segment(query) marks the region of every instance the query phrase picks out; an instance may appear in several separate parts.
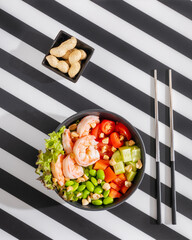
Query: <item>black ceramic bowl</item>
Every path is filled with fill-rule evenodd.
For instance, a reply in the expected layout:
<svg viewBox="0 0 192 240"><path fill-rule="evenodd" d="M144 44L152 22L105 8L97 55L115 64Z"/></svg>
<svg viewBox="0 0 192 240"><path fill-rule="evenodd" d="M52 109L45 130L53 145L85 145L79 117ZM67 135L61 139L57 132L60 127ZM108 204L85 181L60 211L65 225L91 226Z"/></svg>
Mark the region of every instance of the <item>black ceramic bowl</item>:
<svg viewBox="0 0 192 240"><path fill-rule="evenodd" d="M58 74L67 79L75 83L79 78L82 74L88 63L94 51L94 49L85 43L77 39L77 43L76 48L84 50L87 54L87 55L86 59L81 61L81 68L79 72L74 78L70 78L68 74L67 73L63 73L57 69L50 66L47 60L46 61L46 56L50 55L50 50L51 48L59 46L61 43L71 38L73 36L61 30L58 34L53 42L53 43L45 56L42 62L42 65L53 71ZM63 60L62 58L58 58L58 59Z"/></svg>
<svg viewBox="0 0 192 240"><path fill-rule="evenodd" d="M132 183L133 183L131 187L128 190L121 198L117 199L115 199L114 203L113 203L109 205L95 206L91 204L87 206L83 206L80 202L75 202L65 201L67 202L71 205L81 209L93 211L104 210L110 209L115 207L121 204L131 196L136 190L139 186L143 178L145 170L146 157L145 148L143 141L140 135L134 126L127 121L127 120L120 116L112 112L100 109L89 109L75 114L68 118L57 127L55 131L57 132L61 127L65 125L67 127L72 124L79 120L88 115L94 115L99 116L100 119L107 119L120 122L127 126L132 135L132 138L140 148L141 150L141 160L143 164L143 167L139 170Z"/></svg>

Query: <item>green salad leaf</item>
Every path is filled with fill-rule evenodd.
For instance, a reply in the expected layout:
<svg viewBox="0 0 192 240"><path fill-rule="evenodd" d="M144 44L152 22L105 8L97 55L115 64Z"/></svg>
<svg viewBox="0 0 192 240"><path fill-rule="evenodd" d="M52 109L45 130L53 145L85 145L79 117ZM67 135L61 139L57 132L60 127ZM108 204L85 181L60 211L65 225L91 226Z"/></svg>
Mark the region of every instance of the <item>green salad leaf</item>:
<svg viewBox="0 0 192 240"><path fill-rule="evenodd" d="M57 159L59 154L64 154L64 151L62 143L62 135L64 131L65 127L64 125L58 132L55 132L55 131L49 134L48 134L50 138L49 139L45 139L45 144L46 150L44 154L42 150L39 151L39 153L38 158L36 164L38 166L36 170L36 173L40 175L41 175L40 178L41 180L48 189L54 189L55 187L55 185L52 180L51 163L52 160L56 162Z"/></svg>

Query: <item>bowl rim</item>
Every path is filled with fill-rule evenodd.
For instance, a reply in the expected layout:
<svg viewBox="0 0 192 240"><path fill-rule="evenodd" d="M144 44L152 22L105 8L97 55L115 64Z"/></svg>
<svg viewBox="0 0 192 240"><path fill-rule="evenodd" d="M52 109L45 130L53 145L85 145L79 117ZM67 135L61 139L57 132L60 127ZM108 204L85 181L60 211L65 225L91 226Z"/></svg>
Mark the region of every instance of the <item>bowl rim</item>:
<svg viewBox="0 0 192 240"><path fill-rule="evenodd" d="M123 117L116 113L103 109L87 109L76 113L67 118L61 123L58 126L55 130L56 133L61 127L65 125L65 124L63 123L73 121L70 123L74 122L74 117L76 117L83 118L78 116L88 113L86 112L91 112L108 113L118 117L122 119L130 125L130 126L136 133L138 137L140 142L143 149L143 157L142 161L144 158L143 165L143 172L140 179L135 188L130 194L121 201L113 205L105 205L105 207L100 208L97 206L94 208L86 208L86 206L82 206L82 205L79 206L75 204L77 202L68 201L62 198L58 193L57 189L55 189L56 193L67 203L73 206L82 210L91 211L96 211L109 210L114 208L120 205L125 202L128 198L130 198L133 194L139 187L143 179L145 174L146 162L146 153L145 146L143 140L138 131L130 122Z"/></svg>

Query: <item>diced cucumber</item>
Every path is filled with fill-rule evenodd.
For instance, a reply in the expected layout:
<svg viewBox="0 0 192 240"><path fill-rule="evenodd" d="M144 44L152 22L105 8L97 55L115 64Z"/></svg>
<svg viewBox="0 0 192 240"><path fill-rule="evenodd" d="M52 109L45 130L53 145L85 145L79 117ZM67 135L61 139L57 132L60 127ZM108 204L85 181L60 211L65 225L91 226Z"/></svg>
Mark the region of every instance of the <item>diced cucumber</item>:
<svg viewBox="0 0 192 240"><path fill-rule="evenodd" d="M113 167L116 175L123 173L125 173L124 163L121 161L119 162L117 162Z"/></svg>
<svg viewBox="0 0 192 240"><path fill-rule="evenodd" d="M132 171L128 173L126 173L126 174L127 181L131 181L129 182L133 181L134 178L137 173L137 172Z"/></svg>
<svg viewBox="0 0 192 240"><path fill-rule="evenodd" d="M137 162L140 158L141 160L141 152L139 147L135 146L133 146L132 149L132 161L135 162Z"/></svg>
<svg viewBox="0 0 192 240"><path fill-rule="evenodd" d="M132 160L131 147L125 146L121 147L120 146L119 150L121 154L121 156L124 162L127 162Z"/></svg>
<svg viewBox="0 0 192 240"><path fill-rule="evenodd" d="M115 153L114 151L114 155L113 153L112 158L113 159L117 162L123 161L122 160L122 158L120 153L118 149Z"/></svg>
<svg viewBox="0 0 192 240"><path fill-rule="evenodd" d="M132 161L126 163L127 166L130 165L132 166L132 171L136 172L137 171L136 164L135 162L130 162Z"/></svg>

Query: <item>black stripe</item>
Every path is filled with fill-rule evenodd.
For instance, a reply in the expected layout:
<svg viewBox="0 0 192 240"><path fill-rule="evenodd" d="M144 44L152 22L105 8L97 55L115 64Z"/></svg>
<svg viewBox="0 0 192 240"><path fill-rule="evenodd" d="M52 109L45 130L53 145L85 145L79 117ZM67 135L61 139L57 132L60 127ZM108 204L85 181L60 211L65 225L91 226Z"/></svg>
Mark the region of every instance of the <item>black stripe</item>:
<svg viewBox="0 0 192 240"><path fill-rule="evenodd" d="M99 108L98 106L86 99L82 97L80 98L82 105L78 103L80 95L73 92L62 85L53 80L47 76L18 59L2 50L0 50L1 55L2 55L1 59L3 59L2 64L2 68L31 85L48 95L59 101L70 108L77 112L83 109L94 108ZM177 164L175 169L180 172L186 176L192 178L189 166L192 166L192 162L188 159L180 154L176 153L176 160ZM147 153L154 157L155 157L155 139L146 134L140 130L138 130L142 137L144 141L146 148ZM170 160L169 147L168 147L160 143L161 156L162 162L163 162L170 167ZM53 86L51 84L45 88L43 82L52 82ZM70 96L71 101L65 98L62 98L62 96ZM52 91L53 88L55 91ZM83 106L90 106L86 107ZM76 103L77 100L77 105Z"/></svg>
<svg viewBox="0 0 192 240"><path fill-rule="evenodd" d="M30 186L1 169L0 172L2 187L2 189L6 191L16 197L48 216L65 226L84 237L90 239L119 239L113 235L84 218L72 211L68 209L54 200L43 194ZM86 230L89 229L89 231Z"/></svg>
<svg viewBox="0 0 192 240"><path fill-rule="evenodd" d="M189 0L176 0L172 1L168 0L157 0L160 2L166 5L179 13L188 18L192 20L192 2Z"/></svg>
<svg viewBox="0 0 192 240"><path fill-rule="evenodd" d="M126 21L136 27L140 29L150 35L179 52L192 59L192 51L188 50L192 48L192 42L187 38L165 25L153 18L141 11L127 3L121 0L90 0L95 3Z"/></svg>
<svg viewBox="0 0 192 240"><path fill-rule="evenodd" d="M90 62L83 74L85 77L110 92L148 114L154 118L154 99L146 94L142 92L108 72L94 64L95 63ZM6 31L8 31L12 34L29 44L41 51L44 52L44 47L50 45L51 39L15 18L11 16L6 13L3 13L5 22L7 22ZM192 139L192 132L187 130L192 128L192 121L185 117L174 111L174 123L175 130L189 138ZM163 104L159 102L159 120L163 123L169 126L169 108ZM34 42L30 42L34 38L37 40ZM117 91L117 89L121 89L121 91ZM168 73L167 76L168 79Z"/></svg>
<svg viewBox="0 0 192 240"><path fill-rule="evenodd" d="M176 191L177 207L177 211L179 212L190 219L192 219L192 211L189 211L189 209L192 209L192 201L186 197L181 194L177 192ZM152 197L156 199L157 198L156 187L156 180L150 176L146 174L145 174L144 178L139 188L140 189L151 196ZM170 207L172 206L171 199L171 188L161 183L161 199L162 203L163 203Z"/></svg>
<svg viewBox="0 0 192 240"><path fill-rule="evenodd" d="M120 205L120 206L110 210L108 211L115 215L119 217L125 221L151 236L155 238L156 239L162 240L162 239L166 240L175 239L181 240L182 239L187 239L187 238L172 230L166 226L162 224L160 225L156 224L156 220L137 209L135 208L131 205L127 203L124 203Z"/></svg>
<svg viewBox="0 0 192 240"><path fill-rule="evenodd" d="M35 161L37 153L37 150L29 145L20 140L7 132L3 130L0 130L0 135L2 140L3 138L4 140L0 145L1 148L10 153L18 158L23 160L24 162L29 164L33 167L35 167ZM180 213L191 219L192 219L192 215L190 211L187 210L191 208L192 208L192 201L191 201L179 193L176 193L177 198L178 210ZM146 193L155 198L156 198L156 186L155 179L150 176L146 174L145 175L143 181L139 188ZM161 184L162 188L162 202L166 204L167 206L171 207L171 189L163 184ZM20 152L20 149L24 149L25 151Z"/></svg>
<svg viewBox="0 0 192 240"><path fill-rule="evenodd" d="M57 127L59 123L57 121L41 112L24 102L2 89L0 89L0 107L4 108L5 109L12 114L26 122L41 131L47 134L48 133L52 132Z"/></svg>
<svg viewBox="0 0 192 240"><path fill-rule="evenodd" d="M6 191L18 198L52 218L73 230L75 227L75 231L85 237L90 237L87 239L119 239L114 236L109 234L103 230L100 233L94 224L93 230L87 223L86 225L84 221L89 222L86 220L82 221L81 217L78 215L74 218L75 213L71 214L71 211L61 205L50 198L31 187L3 170L0 170L0 172L3 184L2 188ZM151 223L155 223L155 220L132 206L126 203L125 203L115 209L109 211L132 225L145 232L150 236L154 236L158 239L163 237L164 233L167 237L172 236L176 239L185 239L183 236L163 225L161 225L161 233L157 231L155 227L151 227ZM137 215L137 218L133 217ZM89 231L86 230L89 228ZM33 198L30 197L33 196Z"/></svg>
<svg viewBox="0 0 192 240"><path fill-rule="evenodd" d="M168 85L168 80L165 75L166 70L171 68L160 62L141 51L122 40L115 36L93 23L55 1L51 0L42 1L32 0L23 0L27 3L39 10L73 30L84 36L116 55L138 68L150 75L153 76L152 71L154 69L158 69L158 74L159 80ZM192 99L191 88L192 88L192 84L191 80L183 76L179 72L173 71L174 80L173 85L174 89Z"/></svg>
<svg viewBox="0 0 192 240"><path fill-rule="evenodd" d="M1 217L0 225L3 230L8 233L17 238L25 240L28 239L51 239L38 231L11 215L1 209L0 210L0 219ZM30 219L30 214L29 217Z"/></svg>

